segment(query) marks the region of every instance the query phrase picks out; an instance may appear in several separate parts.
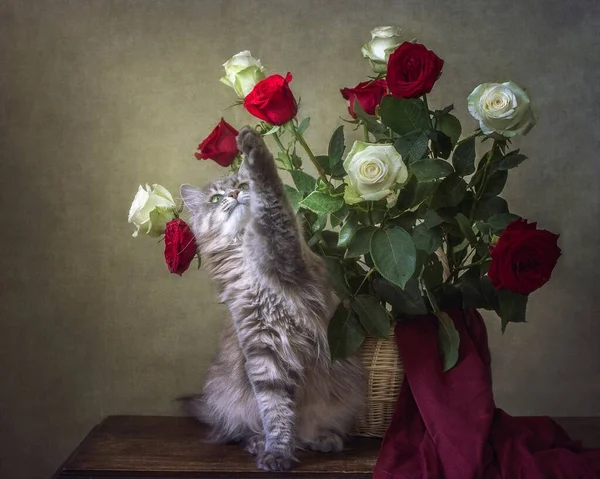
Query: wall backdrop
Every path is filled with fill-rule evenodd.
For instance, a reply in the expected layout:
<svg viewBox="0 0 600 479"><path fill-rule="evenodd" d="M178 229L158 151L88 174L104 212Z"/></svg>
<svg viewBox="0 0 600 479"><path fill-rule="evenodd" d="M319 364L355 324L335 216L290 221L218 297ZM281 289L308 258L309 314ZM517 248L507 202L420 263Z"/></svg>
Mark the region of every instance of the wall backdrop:
<svg viewBox="0 0 600 479"><path fill-rule="evenodd" d="M302 98L301 114L312 118L309 141L323 147L346 111L338 88L355 85L371 72L359 51L374 26L392 24L403 27L408 38L417 37L446 61L444 73L429 101L436 108L454 101L457 114L468 130L477 126L466 111L466 97L478 83L509 78L528 88L539 123L519 144L531 158L512 173L505 195L515 212L538 221L541 227L560 232L563 255L549 285L531 296L527 324L511 324L502 336L498 319L488 315L497 404L514 414L600 415L600 297L598 293L600 256L599 133L600 3L594 0L523 0L516 2L453 0L316 0L178 1L0 0L0 191L2 219L0 268L0 478L46 478L95 424L108 414L178 414L173 398L199 389L225 314L204 271L191 270L181 278L167 273L162 257L162 245L149 238L132 238L126 215L138 183L159 182L174 192L182 182L201 184L223 173L216 164L195 161L193 150L222 116L238 127L252 120L240 107L227 110L235 98L232 90L218 82L224 60L247 48L273 73L294 73L293 92Z"/></svg>

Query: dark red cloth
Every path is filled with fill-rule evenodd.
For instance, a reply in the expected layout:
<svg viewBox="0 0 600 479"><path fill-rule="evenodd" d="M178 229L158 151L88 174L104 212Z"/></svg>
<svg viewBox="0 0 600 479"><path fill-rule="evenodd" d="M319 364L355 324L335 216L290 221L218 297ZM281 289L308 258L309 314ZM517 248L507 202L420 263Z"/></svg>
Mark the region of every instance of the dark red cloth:
<svg viewBox="0 0 600 479"><path fill-rule="evenodd" d="M405 370L405 376L391 424L384 438L374 472L375 479L600 479L600 450L583 449L578 441L572 441L560 426L547 417L516 418L495 407L492 390L490 356L485 325L478 311L455 311L449 312L460 335L459 361L455 367L446 373L442 373L437 341L437 318L431 315L397 323L395 331L396 339Z"/></svg>

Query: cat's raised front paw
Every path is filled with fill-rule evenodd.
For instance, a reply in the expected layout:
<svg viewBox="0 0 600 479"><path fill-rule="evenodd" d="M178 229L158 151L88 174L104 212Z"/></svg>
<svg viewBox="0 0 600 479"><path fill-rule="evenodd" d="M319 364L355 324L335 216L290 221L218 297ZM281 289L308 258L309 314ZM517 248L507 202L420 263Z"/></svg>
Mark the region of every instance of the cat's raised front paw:
<svg viewBox="0 0 600 479"><path fill-rule="evenodd" d="M237 142L238 150L248 157L251 157L253 152L262 153L266 148L265 142L260 134L253 129L249 127L243 127L240 131L237 137Z"/></svg>
<svg viewBox="0 0 600 479"><path fill-rule="evenodd" d="M293 456L281 452L277 452L265 451L258 457L257 464L258 468L268 471L287 471L291 469L292 464L295 460Z"/></svg>

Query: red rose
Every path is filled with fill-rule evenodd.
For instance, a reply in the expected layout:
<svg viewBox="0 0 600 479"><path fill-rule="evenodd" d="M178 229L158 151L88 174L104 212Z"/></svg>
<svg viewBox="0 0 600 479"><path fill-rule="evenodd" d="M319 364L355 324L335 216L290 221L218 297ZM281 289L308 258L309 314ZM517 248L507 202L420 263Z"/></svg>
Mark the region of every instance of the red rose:
<svg viewBox="0 0 600 479"><path fill-rule="evenodd" d="M370 115L374 115L376 107L380 104L382 98L386 93L387 86L385 79L379 79L374 81L362 82L357 85L353 88L344 88L340 90L343 98L349 101L348 111L353 118L356 118L354 110L355 99L359 103L363 110Z"/></svg>
<svg viewBox="0 0 600 479"><path fill-rule="evenodd" d="M295 117L298 108L296 101L288 85L292 80L292 75L288 72L285 78L278 74L272 75L257 83L249 94L244 99L244 106L249 113L258 118L272 125L282 125Z"/></svg>
<svg viewBox="0 0 600 479"><path fill-rule="evenodd" d="M177 218L167 223L165 231L165 243L164 256L170 273L174 273L181 276L188 268L191 262L197 253L197 246L195 238L188 225L182 220Z"/></svg>
<svg viewBox="0 0 600 479"><path fill-rule="evenodd" d="M559 236L548 231L536 229L536 223L528 224L526 220L519 219L509 224L500 236L498 242L491 252L492 260L488 274L494 286L498 289L506 289L523 295L527 295L544 285L549 279L561 253L557 243Z"/></svg>
<svg viewBox="0 0 600 479"><path fill-rule="evenodd" d="M220 122L212 131L207 138L202 141L198 147L199 152L195 153L195 156L198 160L203 159L211 159L223 167L227 167L231 165L238 153L236 138L238 131L221 118Z"/></svg>
<svg viewBox="0 0 600 479"><path fill-rule="evenodd" d="M428 93L432 90L434 84L441 73L444 61L438 57L435 53L427 49L424 45L416 43L404 42L390 55L387 67L387 84L393 96L401 98L416 98Z"/></svg>

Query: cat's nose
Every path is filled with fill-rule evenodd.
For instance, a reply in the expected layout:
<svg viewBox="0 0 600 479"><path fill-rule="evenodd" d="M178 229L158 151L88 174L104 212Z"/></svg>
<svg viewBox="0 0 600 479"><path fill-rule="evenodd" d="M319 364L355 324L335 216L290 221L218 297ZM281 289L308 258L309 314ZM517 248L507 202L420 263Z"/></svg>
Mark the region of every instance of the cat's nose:
<svg viewBox="0 0 600 479"><path fill-rule="evenodd" d="M237 200L239 194L239 190L232 190L229 194L229 196Z"/></svg>

